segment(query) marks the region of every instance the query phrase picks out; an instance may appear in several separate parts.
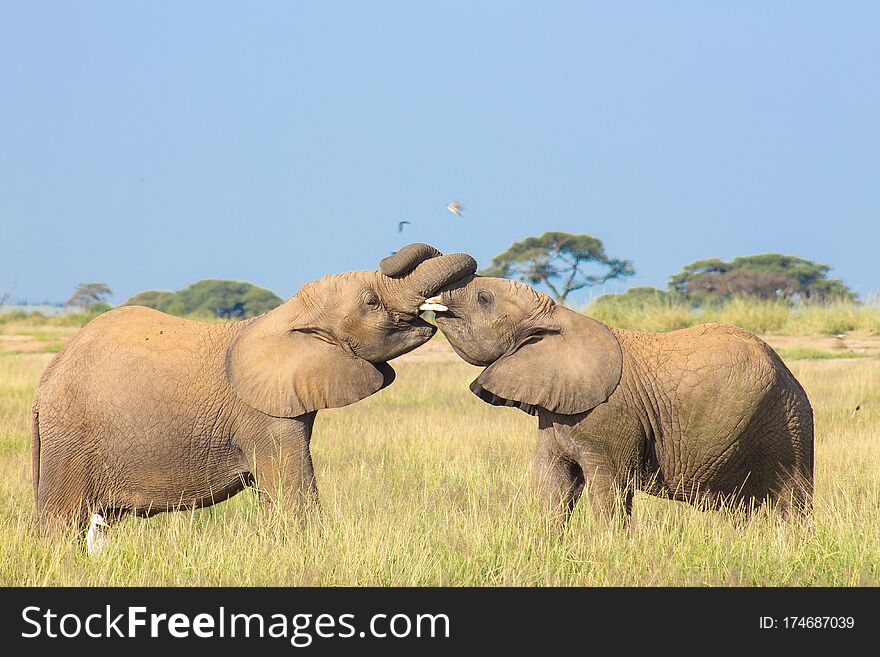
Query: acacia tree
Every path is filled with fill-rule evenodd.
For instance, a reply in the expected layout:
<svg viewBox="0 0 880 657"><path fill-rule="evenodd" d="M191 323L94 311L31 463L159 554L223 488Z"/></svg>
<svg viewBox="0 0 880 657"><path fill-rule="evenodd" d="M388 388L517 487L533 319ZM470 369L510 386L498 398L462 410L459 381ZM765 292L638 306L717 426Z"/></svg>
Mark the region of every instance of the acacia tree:
<svg viewBox="0 0 880 657"><path fill-rule="evenodd" d="M91 283L79 284L74 292L69 299L65 301L65 305L84 308L88 308L105 300L107 296L111 295L112 291L106 283Z"/></svg>
<svg viewBox="0 0 880 657"><path fill-rule="evenodd" d="M635 272L631 261L607 257L603 244L598 238L585 234L576 235L557 231L545 233L539 237L530 237L514 243L504 252L496 256L489 267L480 273L487 276L494 276L519 280L534 285L542 284L548 288L559 303L564 303L569 294L583 288L602 284L610 280L632 276Z"/></svg>

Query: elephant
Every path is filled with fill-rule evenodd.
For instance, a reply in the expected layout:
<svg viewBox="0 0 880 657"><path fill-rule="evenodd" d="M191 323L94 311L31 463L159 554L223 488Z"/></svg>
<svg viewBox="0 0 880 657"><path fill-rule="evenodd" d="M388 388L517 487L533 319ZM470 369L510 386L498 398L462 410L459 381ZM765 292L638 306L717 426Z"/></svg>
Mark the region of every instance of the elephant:
<svg viewBox="0 0 880 657"><path fill-rule="evenodd" d="M448 286L420 307L435 312L436 322L456 353L468 363L485 368L470 386L471 391L488 404L514 407L538 417L537 447L531 480L538 497L557 524L564 527L586 486L593 515L601 522L607 518L625 524L631 514L634 491L692 504L703 509L742 509L747 516L769 501L785 515L802 517L811 511L813 484L813 411L804 389L779 357L764 341L739 327L708 323L667 333L643 333L613 328L558 304L529 285L501 278L468 276Z"/></svg>
<svg viewBox="0 0 880 657"><path fill-rule="evenodd" d="M309 509L319 501L309 445L317 411L354 403L392 384L395 374L387 362L427 342L437 329L420 316L419 305L425 296L476 270L476 263L468 254L443 254L427 244L409 244L381 262L379 271L356 271L326 276L307 284L280 306L255 318L229 323L207 323L176 317L146 307L124 306L101 315L82 328L51 361L37 385L32 411L32 461L37 517L81 523L97 510L111 518L209 506L229 498L249 486L256 487L265 505L281 509Z"/></svg>

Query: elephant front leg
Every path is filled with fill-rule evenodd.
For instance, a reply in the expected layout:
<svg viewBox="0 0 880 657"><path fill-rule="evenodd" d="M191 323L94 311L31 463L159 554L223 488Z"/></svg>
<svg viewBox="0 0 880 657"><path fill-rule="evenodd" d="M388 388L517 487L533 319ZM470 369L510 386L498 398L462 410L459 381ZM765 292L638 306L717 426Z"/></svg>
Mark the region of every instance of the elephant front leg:
<svg viewBox="0 0 880 657"><path fill-rule="evenodd" d="M632 512L634 492L632 481L622 476L610 473L606 467L585 463L584 470L586 477L589 503L595 519L598 524L603 525L610 523L627 523Z"/></svg>
<svg viewBox="0 0 880 657"><path fill-rule="evenodd" d="M318 493L310 450L310 441L315 412L293 419L273 419L266 429L265 435L255 443L253 453L250 457L252 474L262 502L267 509L291 510L302 514L319 509Z"/></svg>
<svg viewBox="0 0 880 657"><path fill-rule="evenodd" d="M559 531L563 530L567 523L584 487L584 478L580 465L562 454L551 437L540 435L532 473L532 486L550 520Z"/></svg>
<svg viewBox="0 0 880 657"><path fill-rule="evenodd" d="M590 481L589 488L589 498L592 511L597 522L602 523L614 522L619 523L625 523L629 520L632 510L634 493L631 487L616 481L613 477L597 476Z"/></svg>

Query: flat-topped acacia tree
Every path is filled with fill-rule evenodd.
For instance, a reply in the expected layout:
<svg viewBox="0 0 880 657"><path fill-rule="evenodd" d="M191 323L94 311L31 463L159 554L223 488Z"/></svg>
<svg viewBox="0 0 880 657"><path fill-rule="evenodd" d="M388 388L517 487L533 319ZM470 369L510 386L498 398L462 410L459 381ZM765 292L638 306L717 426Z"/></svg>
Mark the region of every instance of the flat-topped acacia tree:
<svg viewBox="0 0 880 657"><path fill-rule="evenodd" d="M72 306L87 309L105 301L107 297L114 293L106 283L98 282L87 283L79 284L74 292L65 302L65 306Z"/></svg>
<svg viewBox="0 0 880 657"><path fill-rule="evenodd" d="M543 285L550 291L557 302L563 304L571 293L584 288L603 284L610 280L632 276L636 272L630 260L611 258L606 254L603 243L596 237L586 234L576 235L564 232L552 231L537 237L529 237L514 243L505 251L494 258L490 266L479 273L483 275L519 280L534 285Z"/></svg>

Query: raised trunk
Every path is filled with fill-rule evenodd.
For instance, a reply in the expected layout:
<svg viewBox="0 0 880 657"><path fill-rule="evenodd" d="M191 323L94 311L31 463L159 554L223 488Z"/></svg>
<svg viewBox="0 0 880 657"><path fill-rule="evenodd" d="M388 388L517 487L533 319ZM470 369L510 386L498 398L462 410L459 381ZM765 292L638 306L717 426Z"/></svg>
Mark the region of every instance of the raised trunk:
<svg viewBox="0 0 880 657"><path fill-rule="evenodd" d="M463 278L476 273L477 263L470 255L462 253L455 253L432 258L421 263L407 278L416 291L425 297L434 295L441 289Z"/></svg>
<svg viewBox="0 0 880 657"><path fill-rule="evenodd" d="M415 314L425 298L434 295L441 289L463 278L473 275L477 268L477 263L471 256L461 253L443 255L428 244L414 243L404 247L393 256L383 259L380 265L380 270L385 276L387 295L384 299L391 300L396 309L403 312Z"/></svg>
<svg viewBox="0 0 880 657"><path fill-rule="evenodd" d="M412 243L403 247L394 254L383 259L380 263L380 271L386 276L394 278L399 278L410 272L417 266L425 260L442 255L440 251L427 244L421 243Z"/></svg>

